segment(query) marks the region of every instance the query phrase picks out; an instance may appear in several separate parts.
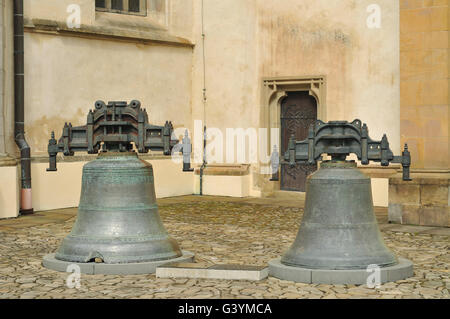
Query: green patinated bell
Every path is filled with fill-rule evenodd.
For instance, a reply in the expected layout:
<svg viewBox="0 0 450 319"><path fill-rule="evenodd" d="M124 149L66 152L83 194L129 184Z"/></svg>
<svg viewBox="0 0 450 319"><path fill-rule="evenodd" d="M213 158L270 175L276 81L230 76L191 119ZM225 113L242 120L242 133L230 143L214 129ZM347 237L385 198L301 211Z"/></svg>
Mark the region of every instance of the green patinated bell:
<svg viewBox="0 0 450 319"><path fill-rule="evenodd" d="M365 269L370 265L377 265L381 267L391 266L398 263L396 256L385 246L374 214L370 179L356 168L356 162L336 161L338 162L323 162L320 169L307 178L305 212L296 239L290 248L281 258L282 263L289 266L317 269Z"/></svg>
<svg viewBox="0 0 450 319"><path fill-rule="evenodd" d="M183 255L176 241L169 236L161 221L156 203L153 170L150 164L138 158L137 154L132 152L106 152L99 155L97 159L84 165L83 171L81 197L76 221L71 232L63 241L55 255L56 259L75 262L89 262L99 257L105 263L125 263L144 262L171 259Z"/></svg>

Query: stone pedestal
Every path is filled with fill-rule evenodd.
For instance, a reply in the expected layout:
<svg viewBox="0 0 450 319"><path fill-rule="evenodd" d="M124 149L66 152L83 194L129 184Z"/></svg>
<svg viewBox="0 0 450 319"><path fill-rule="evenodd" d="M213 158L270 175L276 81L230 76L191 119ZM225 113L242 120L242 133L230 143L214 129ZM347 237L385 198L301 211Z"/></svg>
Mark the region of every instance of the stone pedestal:
<svg viewBox="0 0 450 319"><path fill-rule="evenodd" d="M450 227L450 209L449 205L450 201L450 172L444 172L440 173L411 173L412 181L402 181L401 173L389 178L389 204L388 213L389 221L404 224L432 226Z"/></svg>

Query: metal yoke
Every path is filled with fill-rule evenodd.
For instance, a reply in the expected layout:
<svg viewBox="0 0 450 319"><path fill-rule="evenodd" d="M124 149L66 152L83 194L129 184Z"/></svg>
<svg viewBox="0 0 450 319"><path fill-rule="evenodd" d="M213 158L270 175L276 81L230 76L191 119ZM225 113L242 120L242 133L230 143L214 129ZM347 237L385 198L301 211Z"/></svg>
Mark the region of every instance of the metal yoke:
<svg viewBox="0 0 450 319"><path fill-rule="evenodd" d="M106 104L102 101L95 102L95 111L90 110L87 116L87 124L83 126L73 127L71 123L64 125L61 138L57 141L53 131L48 145L49 161L49 167L46 171L56 171L56 156L58 152L62 152L66 156L73 156L76 151L86 151L90 154L97 154L100 148L103 152L107 151L118 152L126 152L132 149L132 143L134 143L139 153L146 153L150 150L155 151L163 151L165 155L170 155L174 146L177 145L176 150L183 153L183 171L191 171L190 164L191 147L190 140L187 135L187 132L182 144L178 144L178 141L171 138L173 130L172 122L166 121L164 126L157 126L148 123L148 115L146 110L141 108L141 101L134 100L129 103L122 101L113 101Z"/></svg>
<svg viewBox="0 0 450 319"><path fill-rule="evenodd" d="M322 159L322 154L329 154L333 161L345 161L346 157L351 153L356 154L362 165L368 165L370 161L380 162L382 166L387 166L391 163L401 163L403 168L403 180L410 181L410 169L411 159L407 144L405 144L404 149L401 156L394 156L389 147L389 143L385 133L380 141L373 140L369 137L367 125L362 123L358 118L350 123L346 121L331 121L327 123L319 120L309 127L308 138L302 141L296 141L293 135L289 140L288 148L283 157L283 163L289 163L292 167L297 163L304 163L313 164ZM278 180L274 174L271 180Z"/></svg>

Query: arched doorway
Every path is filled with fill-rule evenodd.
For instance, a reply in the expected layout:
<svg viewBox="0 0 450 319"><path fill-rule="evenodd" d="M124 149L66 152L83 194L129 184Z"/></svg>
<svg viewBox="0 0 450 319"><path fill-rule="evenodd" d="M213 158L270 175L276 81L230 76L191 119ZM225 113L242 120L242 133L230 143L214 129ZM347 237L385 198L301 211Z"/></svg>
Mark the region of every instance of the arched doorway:
<svg viewBox="0 0 450 319"><path fill-rule="evenodd" d="M308 91L301 91L299 92L288 92L286 97L281 101L281 115L280 119L281 129L281 155L285 153L288 147L288 142L291 135L294 135L297 141L307 139L309 126L315 122L317 118L317 103L315 98L310 95ZM305 185L307 176L317 169L317 165L297 164L293 167L290 167L289 164L281 164L281 175L280 190L306 192Z"/></svg>

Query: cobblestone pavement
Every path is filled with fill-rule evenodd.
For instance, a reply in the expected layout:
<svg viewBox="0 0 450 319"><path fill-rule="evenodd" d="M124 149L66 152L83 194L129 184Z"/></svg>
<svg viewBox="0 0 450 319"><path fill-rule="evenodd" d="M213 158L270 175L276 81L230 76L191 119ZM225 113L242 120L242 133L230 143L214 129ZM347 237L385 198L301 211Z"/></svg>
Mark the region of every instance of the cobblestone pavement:
<svg viewBox="0 0 450 319"><path fill-rule="evenodd" d="M240 298L326 298L330 299L353 298L449 298L450 280L449 229L386 224L386 209L377 209L377 215L387 246L398 255L413 260L415 276L406 280L385 284L376 289L370 289L365 286L346 285L304 284L269 278L259 282L197 279L159 279L152 275L81 275L81 289L70 289L64 284L68 274L49 270L41 266L42 257L47 253L54 252L73 225L76 209L65 209L0 221L0 298ZM178 241L182 248L196 253L196 260L201 262L264 265L271 259L279 257L289 246L296 236L303 210L301 202L260 199L234 199L219 197L187 197L158 200L160 214L169 233Z"/></svg>

